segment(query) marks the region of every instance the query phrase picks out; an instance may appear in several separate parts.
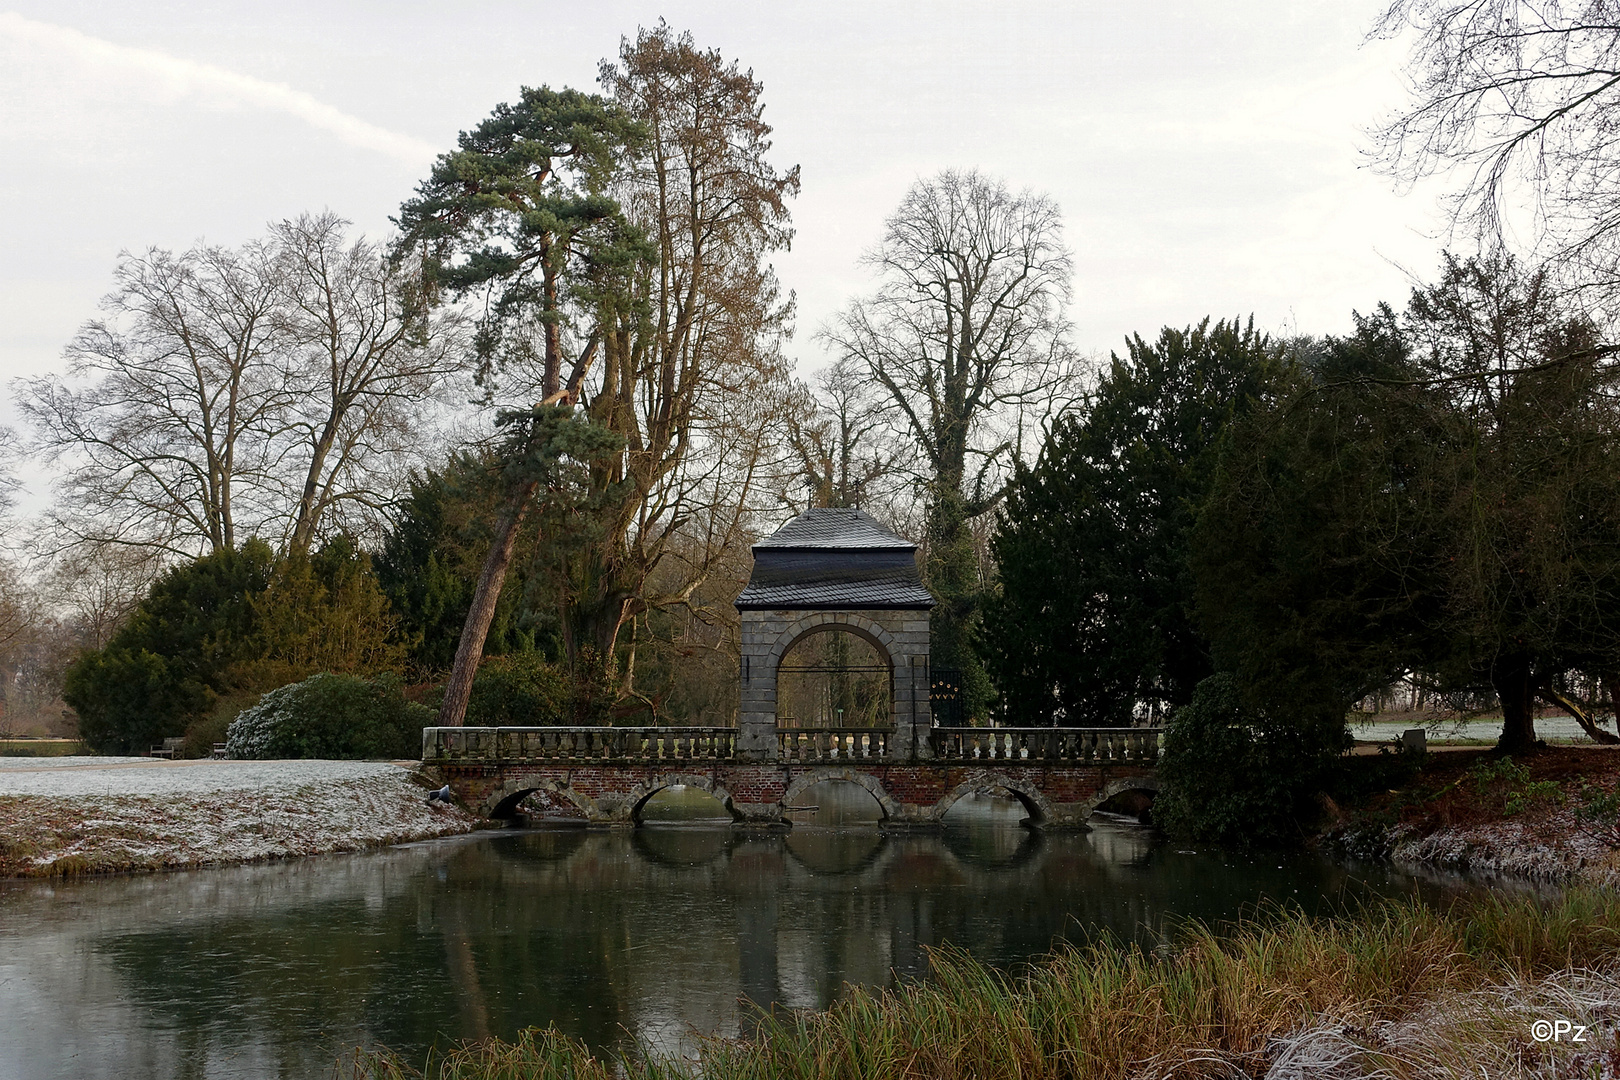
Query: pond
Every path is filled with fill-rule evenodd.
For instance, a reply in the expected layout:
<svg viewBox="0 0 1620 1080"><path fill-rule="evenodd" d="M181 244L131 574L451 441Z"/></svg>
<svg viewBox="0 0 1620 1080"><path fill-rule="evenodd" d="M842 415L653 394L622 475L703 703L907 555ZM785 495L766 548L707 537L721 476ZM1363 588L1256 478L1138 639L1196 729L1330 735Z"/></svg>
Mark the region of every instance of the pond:
<svg viewBox="0 0 1620 1080"><path fill-rule="evenodd" d="M929 948L950 943L1003 967L1037 959L1060 940L1083 941L1101 932L1154 941L1183 916L1228 920L1264 902L1297 902L1314 911L1341 908L1369 894L1444 891L1382 867L1340 864L1308 855L1249 857L1159 842L1144 828L1104 824L1087 833L1043 834L1001 824L992 809L965 824L917 834L860 827L759 831L724 826L652 825L632 830L516 829L357 854L267 865L50 883L0 882L0 1077L327 1077L344 1048L383 1044L420 1060L429 1046L551 1023L599 1048L689 1052L696 1035L745 1033L754 1007L822 1008L855 985L876 986L927 974Z"/></svg>

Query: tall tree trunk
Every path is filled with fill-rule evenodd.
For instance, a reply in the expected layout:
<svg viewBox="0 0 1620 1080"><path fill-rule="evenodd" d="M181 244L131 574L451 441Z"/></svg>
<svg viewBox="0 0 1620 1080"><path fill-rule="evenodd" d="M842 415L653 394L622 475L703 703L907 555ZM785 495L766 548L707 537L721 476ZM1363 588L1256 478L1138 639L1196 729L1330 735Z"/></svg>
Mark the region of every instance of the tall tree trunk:
<svg viewBox="0 0 1620 1080"><path fill-rule="evenodd" d="M1491 685L1497 694L1503 710L1504 726L1497 748L1506 752L1521 752L1532 748L1536 742L1533 713L1536 690L1527 661L1515 658L1497 661L1491 672Z"/></svg>
<svg viewBox="0 0 1620 1080"><path fill-rule="evenodd" d="M529 481L519 486L510 500L481 573L459 642L450 677L447 683L438 719L439 726L462 726L474 679L511 559L519 529L538 485L538 481Z"/></svg>

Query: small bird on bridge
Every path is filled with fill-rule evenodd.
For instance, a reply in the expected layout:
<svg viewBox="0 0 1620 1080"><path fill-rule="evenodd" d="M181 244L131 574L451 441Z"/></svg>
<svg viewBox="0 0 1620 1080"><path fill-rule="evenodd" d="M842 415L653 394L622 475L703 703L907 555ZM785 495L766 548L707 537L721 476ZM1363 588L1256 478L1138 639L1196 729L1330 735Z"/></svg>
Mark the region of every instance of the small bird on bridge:
<svg viewBox="0 0 1620 1080"><path fill-rule="evenodd" d="M427 799L429 806L436 801L441 801L447 804L451 803L451 786L447 784L441 788L429 792Z"/></svg>

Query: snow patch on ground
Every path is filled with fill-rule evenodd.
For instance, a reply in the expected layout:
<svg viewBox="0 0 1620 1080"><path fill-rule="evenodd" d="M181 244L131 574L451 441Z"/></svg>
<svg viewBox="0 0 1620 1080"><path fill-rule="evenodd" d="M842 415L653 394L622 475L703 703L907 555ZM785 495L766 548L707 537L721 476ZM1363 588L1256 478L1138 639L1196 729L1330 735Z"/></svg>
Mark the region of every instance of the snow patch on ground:
<svg viewBox="0 0 1620 1080"><path fill-rule="evenodd" d="M191 867L355 850L471 831L477 818L457 807L426 803L426 788L406 765L383 762L308 761L255 762L77 758L74 766L41 763L0 769L0 874L41 874Z"/></svg>

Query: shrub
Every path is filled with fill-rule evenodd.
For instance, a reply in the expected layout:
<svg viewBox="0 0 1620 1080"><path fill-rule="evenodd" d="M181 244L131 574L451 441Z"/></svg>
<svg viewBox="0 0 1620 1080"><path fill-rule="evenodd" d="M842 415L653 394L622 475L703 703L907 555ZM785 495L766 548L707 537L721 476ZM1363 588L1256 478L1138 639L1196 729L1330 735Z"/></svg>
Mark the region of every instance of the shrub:
<svg viewBox="0 0 1620 1080"><path fill-rule="evenodd" d="M1165 789L1155 802L1154 817L1162 828L1174 835L1238 846L1285 844L1300 837L1299 818L1306 814L1348 741L1342 720L1325 715L1283 721L1246 703L1235 679L1221 672L1200 682L1190 703L1171 715L1160 770Z"/></svg>
<svg viewBox="0 0 1620 1080"><path fill-rule="evenodd" d="M88 652L70 666L64 674L62 697L77 712L81 739L96 752L118 754L145 753L162 740L182 732L188 720L206 710L210 693L203 683L176 670L180 664L144 649L110 648Z"/></svg>
<svg viewBox="0 0 1620 1080"><path fill-rule="evenodd" d="M251 539L238 550L224 550L167 571L137 606L128 623L113 635L104 649L85 651L64 673L63 700L77 712L82 739L100 753L145 752L165 738L182 735L191 722L205 715L218 694L230 687L230 666L256 651L251 639L253 617L249 597L267 585L274 559L269 546Z"/></svg>
<svg viewBox="0 0 1620 1080"><path fill-rule="evenodd" d="M520 726L564 723L571 709L571 686L566 672L535 653L520 653L515 655L487 657L481 662L474 681L466 715L466 723L475 726Z"/></svg>
<svg viewBox="0 0 1620 1080"><path fill-rule="evenodd" d="M228 728L227 749L232 758L257 759L284 758L384 758L414 757L420 753L422 727L433 724L433 710L406 700L398 677L384 676L372 681L349 675L323 673L267 693L258 704L241 712Z"/></svg>

